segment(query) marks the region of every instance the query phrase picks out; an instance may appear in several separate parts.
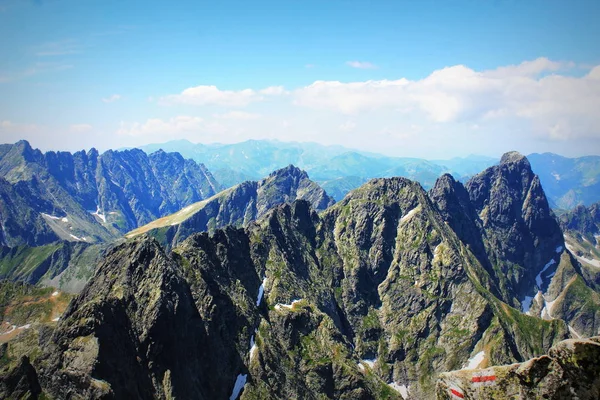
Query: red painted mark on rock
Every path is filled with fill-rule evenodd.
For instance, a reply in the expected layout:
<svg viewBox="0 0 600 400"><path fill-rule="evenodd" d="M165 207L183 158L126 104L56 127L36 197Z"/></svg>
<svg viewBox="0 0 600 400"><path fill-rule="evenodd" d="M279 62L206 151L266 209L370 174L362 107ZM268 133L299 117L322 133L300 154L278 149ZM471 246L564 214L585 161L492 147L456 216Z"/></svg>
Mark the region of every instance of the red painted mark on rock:
<svg viewBox="0 0 600 400"><path fill-rule="evenodd" d="M485 376L473 376L472 378L472 382L477 383L485 382L494 381L496 380L496 376L492 375L489 375Z"/></svg>
<svg viewBox="0 0 600 400"><path fill-rule="evenodd" d="M450 391L451 394L456 397L459 398L463 399L464 398L464 394L457 390L458 389L451 388Z"/></svg>

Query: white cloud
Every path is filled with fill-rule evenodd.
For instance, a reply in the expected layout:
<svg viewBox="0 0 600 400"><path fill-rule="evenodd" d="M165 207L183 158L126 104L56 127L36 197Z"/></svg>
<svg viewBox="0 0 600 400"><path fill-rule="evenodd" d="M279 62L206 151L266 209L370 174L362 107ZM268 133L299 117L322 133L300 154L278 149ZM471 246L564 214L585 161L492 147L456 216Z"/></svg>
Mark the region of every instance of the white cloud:
<svg viewBox="0 0 600 400"><path fill-rule="evenodd" d="M73 133L83 133L91 131L93 128L91 125L87 124L73 124L69 126L69 131Z"/></svg>
<svg viewBox="0 0 600 400"><path fill-rule="evenodd" d="M102 102L106 103L110 103L115 102L121 99L121 95L117 94L114 94L110 96L105 98L102 98Z"/></svg>
<svg viewBox="0 0 600 400"><path fill-rule="evenodd" d="M276 96L286 94L288 93L284 88L283 86L272 86L261 90L258 92L261 94L269 96Z"/></svg>
<svg viewBox="0 0 600 400"><path fill-rule="evenodd" d="M369 62L353 61L347 61L346 64L347 65L353 68L362 69L376 69L379 68L375 65Z"/></svg>
<svg viewBox="0 0 600 400"><path fill-rule="evenodd" d="M137 136L160 136L158 135L169 136L178 134L185 132L195 131L201 129L203 125L203 119L198 117L186 116L179 116L164 120L156 118L149 119L144 123L129 123L121 122L120 127L117 132L118 135Z"/></svg>
<svg viewBox="0 0 600 400"><path fill-rule="evenodd" d="M214 114L213 116L218 119L241 120L255 120L260 118L261 116L260 114L247 112L243 111L229 111L229 112L221 114Z"/></svg>
<svg viewBox="0 0 600 400"><path fill-rule="evenodd" d="M518 118L529 120L538 133L552 139L582 137L600 137L600 77L600 66L593 69L585 76L577 77L545 73L573 67L573 63L560 63L541 58L516 65L479 72L462 65L443 68L420 80L399 79L343 83L336 81L318 81L292 92L294 104L320 110L328 109L345 114L388 111L401 115L418 112L437 123L465 122L476 123L480 120L490 120Z"/></svg>
<svg viewBox="0 0 600 400"><path fill-rule="evenodd" d="M242 107L246 106L252 102L259 101L263 99L257 91L250 89L246 89L237 91L225 90L221 90L214 86L202 85L185 89L182 93L175 95L170 95L160 98L161 102L167 104L183 104L200 106L209 105L216 105L234 107Z"/></svg>

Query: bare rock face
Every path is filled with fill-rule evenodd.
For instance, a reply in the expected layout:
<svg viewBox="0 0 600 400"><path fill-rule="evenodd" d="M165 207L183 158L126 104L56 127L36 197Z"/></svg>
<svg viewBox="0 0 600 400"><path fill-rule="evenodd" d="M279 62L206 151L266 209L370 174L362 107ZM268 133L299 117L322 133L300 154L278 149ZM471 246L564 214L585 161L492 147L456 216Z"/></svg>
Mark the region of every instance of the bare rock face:
<svg viewBox="0 0 600 400"><path fill-rule="evenodd" d="M438 380L436 392L438 400L451 399L507 399L511 398L528 399L568 399L591 400L600 398L600 336L587 339L572 339L564 341L551 348L548 354L522 363L476 370L455 371L441 374Z"/></svg>
<svg viewBox="0 0 600 400"><path fill-rule="evenodd" d="M42 392L35 369L31 365L28 357L23 356L15 367L8 371L7 372L1 371L0 382L0 397L4 399L26 399L28 400L37 399Z"/></svg>

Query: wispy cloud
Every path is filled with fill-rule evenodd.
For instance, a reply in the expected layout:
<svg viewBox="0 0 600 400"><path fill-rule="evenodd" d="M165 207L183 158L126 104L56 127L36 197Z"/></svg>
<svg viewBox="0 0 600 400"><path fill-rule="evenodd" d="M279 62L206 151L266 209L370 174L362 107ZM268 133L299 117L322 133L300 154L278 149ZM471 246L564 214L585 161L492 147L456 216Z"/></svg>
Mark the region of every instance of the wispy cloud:
<svg viewBox="0 0 600 400"><path fill-rule="evenodd" d="M17 133L28 133L37 131L39 128L39 126L35 124L23 123L15 123L9 120L2 120L0 123L0 130L3 131Z"/></svg>
<svg viewBox="0 0 600 400"><path fill-rule="evenodd" d="M19 71L5 72L7 71L0 71L0 83L10 82L22 79L28 77L44 73L57 72L67 70L73 68L73 65L69 64L62 63L46 62L38 62L27 68Z"/></svg>
<svg viewBox="0 0 600 400"><path fill-rule="evenodd" d="M200 129L203 123L203 119L199 117L185 116L178 116L165 120L156 118L152 119L148 119L145 123L129 123L121 122L120 127L116 133L120 135L135 136L176 135L188 131L194 131Z"/></svg>
<svg viewBox="0 0 600 400"><path fill-rule="evenodd" d="M375 65L369 62L353 61L347 61L346 64L347 65L353 68L362 69L376 69L379 68Z"/></svg>
<svg viewBox="0 0 600 400"><path fill-rule="evenodd" d="M117 94L114 94L110 96L105 98L100 99L105 103L112 103L117 101L121 99L121 95Z"/></svg>
<svg viewBox="0 0 600 400"><path fill-rule="evenodd" d="M87 124L74 124L70 125L69 130L72 133L83 133L91 131L93 128L91 125Z"/></svg>
<svg viewBox="0 0 600 400"><path fill-rule="evenodd" d="M48 42L44 43L33 48L33 52L36 56L41 57L47 57L68 55L82 53L83 46L73 39L67 39L62 41Z"/></svg>

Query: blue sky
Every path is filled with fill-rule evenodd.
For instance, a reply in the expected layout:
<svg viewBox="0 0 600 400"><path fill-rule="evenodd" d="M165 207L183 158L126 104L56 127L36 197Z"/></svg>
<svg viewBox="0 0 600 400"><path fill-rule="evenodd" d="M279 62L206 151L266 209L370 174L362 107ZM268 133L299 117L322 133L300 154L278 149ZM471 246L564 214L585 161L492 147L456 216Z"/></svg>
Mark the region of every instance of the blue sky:
<svg viewBox="0 0 600 400"><path fill-rule="evenodd" d="M172 2L132 1L0 0L0 137L4 143L24 138L43 149L115 148L183 138L196 142L237 142L248 138L311 141L349 146L396 155L436 158L478 153L496 156L510 148L528 152L552 151L571 156L600 153L600 77L600 45L600 1L471 0L453 1L184 1Z"/></svg>

